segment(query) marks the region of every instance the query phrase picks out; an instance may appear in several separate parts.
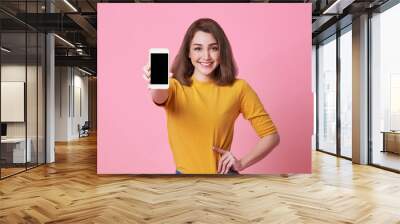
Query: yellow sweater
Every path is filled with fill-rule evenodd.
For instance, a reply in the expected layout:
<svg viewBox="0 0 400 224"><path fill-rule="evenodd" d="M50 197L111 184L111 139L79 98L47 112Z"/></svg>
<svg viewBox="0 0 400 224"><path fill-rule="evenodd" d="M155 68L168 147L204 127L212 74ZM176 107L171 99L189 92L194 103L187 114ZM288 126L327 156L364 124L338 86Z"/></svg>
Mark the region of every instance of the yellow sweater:
<svg viewBox="0 0 400 224"><path fill-rule="evenodd" d="M212 145L226 150L230 150L233 137L234 125L236 119L241 112L244 118L250 121L252 125L259 137L263 137L277 132L276 128L253 89L249 85L246 81L238 79L230 86L219 86L212 82L202 82L192 78L193 82L191 86L185 86L180 84L178 80L171 78L170 80L169 95L167 100L163 105L167 113L167 125L170 145L176 165L176 169L185 174L213 174L217 173L217 169L219 156L212 149Z"/></svg>

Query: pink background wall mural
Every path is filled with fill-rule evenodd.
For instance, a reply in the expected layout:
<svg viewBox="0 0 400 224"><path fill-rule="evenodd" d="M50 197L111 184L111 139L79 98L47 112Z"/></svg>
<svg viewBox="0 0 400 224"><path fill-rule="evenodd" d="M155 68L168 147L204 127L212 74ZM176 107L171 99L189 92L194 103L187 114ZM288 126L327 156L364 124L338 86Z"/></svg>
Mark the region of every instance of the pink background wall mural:
<svg viewBox="0 0 400 224"><path fill-rule="evenodd" d="M143 73L142 69L147 61L149 48L161 47L170 49L170 65L177 52L185 32L191 23L197 19L207 17L215 20L222 26L230 41L239 70L238 78L245 79L255 90L278 128L281 139L279 146L266 158L240 173L311 173L311 140L313 129L313 102L311 75L311 4L156 4L146 3L144 4L98 4L98 139L97 170L99 174L162 174L175 173L175 167L168 141L165 110L153 104L145 82L142 77ZM240 115L236 122L232 147L233 154L240 158L257 143L258 137L248 121Z"/></svg>

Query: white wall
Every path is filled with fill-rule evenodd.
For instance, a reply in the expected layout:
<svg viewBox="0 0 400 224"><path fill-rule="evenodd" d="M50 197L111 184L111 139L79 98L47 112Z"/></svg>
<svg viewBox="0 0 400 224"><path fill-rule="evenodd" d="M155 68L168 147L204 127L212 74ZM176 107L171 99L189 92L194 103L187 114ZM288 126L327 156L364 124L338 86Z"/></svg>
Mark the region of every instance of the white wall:
<svg viewBox="0 0 400 224"><path fill-rule="evenodd" d="M77 70L74 70L75 73L74 78L74 101L75 99L74 105L74 109L75 113L73 113L72 126L72 135L76 137L78 137L79 133L77 128L78 124L83 125L85 121L88 121L88 78L87 76L83 77L79 71L78 75L76 74ZM78 110L80 109L81 111Z"/></svg>
<svg viewBox="0 0 400 224"><path fill-rule="evenodd" d="M56 67L55 70L55 141L68 141L68 130L69 104L68 102L69 98L68 94L69 90L68 90L70 82L69 68L65 67Z"/></svg>
<svg viewBox="0 0 400 224"><path fill-rule="evenodd" d="M55 88L56 86L55 97L55 118L56 122L55 141L67 141L79 138L78 128L78 124L83 125L88 119L88 77L75 68L69 67L56 67L56 81ZM78 109L81 105L81 111Z"/></svg>

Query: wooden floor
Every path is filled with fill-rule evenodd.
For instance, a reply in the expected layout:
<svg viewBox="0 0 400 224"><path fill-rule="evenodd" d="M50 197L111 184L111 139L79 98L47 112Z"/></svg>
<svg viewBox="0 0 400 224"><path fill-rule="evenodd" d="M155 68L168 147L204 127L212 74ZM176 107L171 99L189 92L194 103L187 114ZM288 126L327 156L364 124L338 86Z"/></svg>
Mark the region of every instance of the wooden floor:
<svg viewBox="0 0 400 224"><path fill-rule="evenodd" d="M398 170L400 170L400 154L393 153L389 152L383 152L376 150L378 151L374 151L373 158L373 163L379 165L387 167Z"/></svg>
<svg viewBox="0 0 400 224"><path fill-rule="evenodd" d="M18 173L22 171L25 171L26 169L25 167L21 168L17 167L19 168L1 168L1 178L2 178Z"/></svg>
<svg viewBox="0 0 400 224"><path fill-rule="evenodd" d="M354 165L349 161L318 152L313 152L313 174L305 175L291 175L284 177L277 175L261 175L229 177L191 176L187 177L165 176L145 176L123 175L97 176L96 171L96 137L88 137L79 141L56 145L56 163L39 167L0 181L0 223L180 223L372 223L400 223L400 175L369 166Z"/></svg>

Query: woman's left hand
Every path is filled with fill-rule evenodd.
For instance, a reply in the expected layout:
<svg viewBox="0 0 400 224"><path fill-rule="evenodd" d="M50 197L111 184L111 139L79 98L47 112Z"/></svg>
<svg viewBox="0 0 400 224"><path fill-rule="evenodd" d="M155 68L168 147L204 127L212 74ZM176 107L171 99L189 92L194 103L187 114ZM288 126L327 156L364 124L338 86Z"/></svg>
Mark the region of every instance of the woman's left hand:
<svg viewBox="0 0 400 224"><path fill-rule="evenodd" d="M218 173L223 174L224 174L228 173L231 168L232 168L237 171L241 171L243 168L240 160L239 160L229 151L224 150L217 147L213 146L213 150L221 155L221 156L218 163Z"/></svg>

